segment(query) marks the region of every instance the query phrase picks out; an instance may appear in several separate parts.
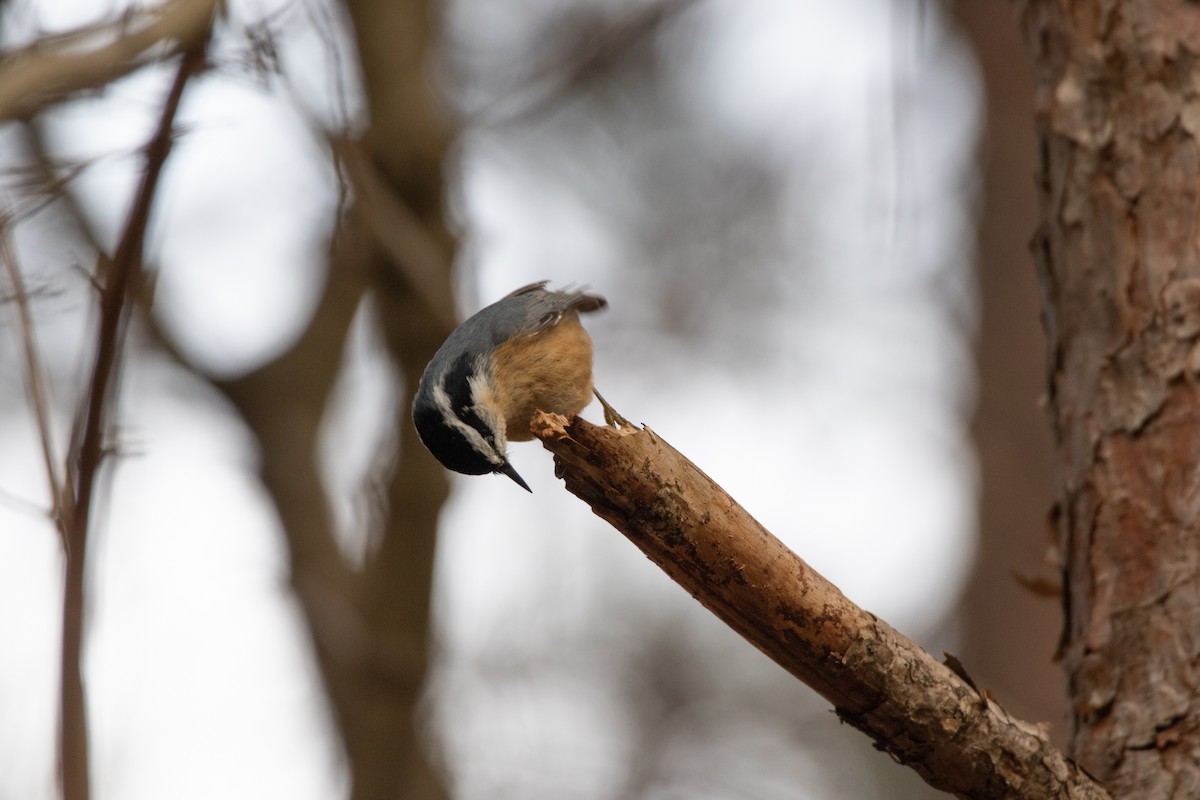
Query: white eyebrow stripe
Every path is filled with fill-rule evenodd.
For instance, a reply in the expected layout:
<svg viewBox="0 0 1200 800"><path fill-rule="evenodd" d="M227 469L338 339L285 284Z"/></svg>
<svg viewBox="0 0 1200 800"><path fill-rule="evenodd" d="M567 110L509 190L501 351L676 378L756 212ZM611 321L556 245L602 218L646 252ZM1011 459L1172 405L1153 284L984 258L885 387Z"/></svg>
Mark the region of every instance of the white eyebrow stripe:
<svg viewBox="0 0 1200 800"><path fill-rule="evenodd" d="M489 383L482 376L476 375L468 378L468 385L470 389L473 403L472 407L476 414L493 432L495 447L503 462L507 443L505 426L504 421L497 411L497 407Z"/></svg>
<svg viewBox="0 0 1200 800"><path fill-rule="evenodd" d="M432 384L432 398L443 419L447 425L461 433L472 447L476 451L487 458L490 463L499 466L504 463L504 459L478 431L459 418L440 380ZM503 438L504 434L501 430L499 437Z"/></svg>

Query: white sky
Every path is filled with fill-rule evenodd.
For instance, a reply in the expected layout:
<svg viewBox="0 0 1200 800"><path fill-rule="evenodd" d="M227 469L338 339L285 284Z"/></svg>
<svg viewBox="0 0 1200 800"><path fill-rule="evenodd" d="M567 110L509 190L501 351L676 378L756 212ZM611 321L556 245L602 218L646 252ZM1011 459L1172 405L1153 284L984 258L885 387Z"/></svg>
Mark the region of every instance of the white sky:
<svg viewBox="0 0 1200 800"><path fill-rule="evenodd" d="M907 632L928 633L953 607L971 558L975 472L963 423L971 392L969 349L955 316L973 313L965 247L970 219L959 194L975 124L974 66L934 23L917 48L885 0L821 2L713 0L694 19L700 42L682 88L692 104L706 107L728 137L786 152L791 141L822 150L822 158L779 165L796 172L785 213L810 214L813 194L804 181L825 181L817 223L803 225L808 270L785 289L796 296L761 315L762 341L777 343L751 370L717 372L698 354L653 341L640 353L615 352L616 335L646 312L638 297L613 292L635 284L594 214L576 202L524 193L522 166L466 152L465 193L480 279L463 293L487 302L532 279L587 284L608 296L612 308L593 322L599 386L624 414L655 429L736 496L753 514L858 602ZM118 467L91 564L95 590L86 665L93 715L98 798L330 798L345 791L320 689L305 655L304 627L288 594L282 539L254 474L252 445L229 412L199 381L150 360L131 368L123 395L122 440L133 451ZM605 787L627 759L617 679L550 664L533 687L482 681L472 665L498 659L525 661L592 635L599 616L620 594L682 616L693 602L562 488L539 447L517 445L511 458L535 494L516 491L507 479L461 478L443 518L436 601L444 661L434 711L447 726L460 796L567 797L583 772ZM170 163L152 249L162 268L159 301L174 334L201 363L223 372L248 368L288 342L313 301L335 198L333 177L314 138L312 119L331 119L329 65L318 38L305 33L289 39L284 58L296 73L290 88L267 89L235 75L208 78L188 96L183 116L192 129ZM0 504L0 799L52 797L59 565L52 527L17 502ZM109 155L79 186L101 230L111 232L121 218L135 160L118 156L142 141L166 72L126 81L101 97L55 116L54 137L63 156ZM45 492L29 420L14 389L0 397L0 488L7 495L44 505ZM389 413L387 379L367 361L344 382L347 417L378 421ZM755 651L703 633L701 646L727 657L732 685L771 684ZM42 313L51 352L62 352L80 322L60 319L83 301L71 290ZM47 28L90 19L94 3L29 2ZM533 720L505 764L486 758L490 738L522 713ZM350 474L366 462L370 426L349 427L342 456ZM800 763L814 797L854 796L852 774L821 782ZM889 213L889 202L916 187L916 221ZM23 266L41 276L54 273L29 245ZM906 92L888 114L875 103L899 86ZM235 17L252 20L266 6L235 3ZM947 290L961 298L954 313L941 306ZM770 750L746 724L752 751ZM0 351L11 372L12 341Z"/></svg>

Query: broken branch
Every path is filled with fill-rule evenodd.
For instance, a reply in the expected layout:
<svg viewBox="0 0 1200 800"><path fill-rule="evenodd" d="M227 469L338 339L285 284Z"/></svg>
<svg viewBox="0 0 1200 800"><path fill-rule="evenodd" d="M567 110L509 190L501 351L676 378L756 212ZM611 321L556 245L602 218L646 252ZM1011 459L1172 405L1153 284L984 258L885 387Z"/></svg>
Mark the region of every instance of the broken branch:
<svg viewBox="0 0 1200 800"><path fill-rule="evenodd" d="M967 798L1108 798L1108 793L1051 744L1043 728L1013 718L991 699L906 637L855 604L769 532L703 472L649 429L619 431L556 415L538 413L532 421L533 432L555 456L556 474L564 479L567 488L622 533L680 585L729 626L832 703L841 719L872 737L877 746L917 772L929 785Z"/></svg>

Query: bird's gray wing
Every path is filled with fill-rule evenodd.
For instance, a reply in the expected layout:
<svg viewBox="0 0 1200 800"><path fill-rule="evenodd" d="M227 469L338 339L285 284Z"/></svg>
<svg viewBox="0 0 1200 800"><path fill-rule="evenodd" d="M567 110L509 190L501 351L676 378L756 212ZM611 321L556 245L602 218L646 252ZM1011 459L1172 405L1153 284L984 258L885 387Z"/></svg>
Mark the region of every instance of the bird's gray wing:
<svg viewBox="0 0 1200 800"><path fill-rule="evenodd" d="M504 299L524 302L524 317L515 330L507 332L509 336L518 335L532 335L553 327L567 312L573 310L582 313L588 313L604 308L607 304L605 298L599 295L588 294L582 290L575 290L559 292L545 290L547 280L518 289Z"/></svg>

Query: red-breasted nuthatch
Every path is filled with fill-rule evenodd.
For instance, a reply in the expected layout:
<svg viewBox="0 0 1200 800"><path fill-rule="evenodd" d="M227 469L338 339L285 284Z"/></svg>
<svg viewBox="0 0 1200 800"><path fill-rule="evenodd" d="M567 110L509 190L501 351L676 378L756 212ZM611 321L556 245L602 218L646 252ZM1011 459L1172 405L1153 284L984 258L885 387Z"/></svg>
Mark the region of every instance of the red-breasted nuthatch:
<svg viewBox="0 0 1200 800"><path fill-rule="evenodd" d="M459 325L435 354L423 374L413 404L413 421L424 445L447 468L465 474L503 473L528 491L529 487L505 456L507 441L531 441L530 421L536 410L574 416L589 403L593 392L591 339L580 323L579 315L605 308L606 299L579 291L556 292L547 290L545 280L519 289L481 310ZM605 402L606 418L612 420Z"/></svg>

